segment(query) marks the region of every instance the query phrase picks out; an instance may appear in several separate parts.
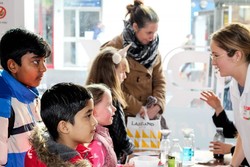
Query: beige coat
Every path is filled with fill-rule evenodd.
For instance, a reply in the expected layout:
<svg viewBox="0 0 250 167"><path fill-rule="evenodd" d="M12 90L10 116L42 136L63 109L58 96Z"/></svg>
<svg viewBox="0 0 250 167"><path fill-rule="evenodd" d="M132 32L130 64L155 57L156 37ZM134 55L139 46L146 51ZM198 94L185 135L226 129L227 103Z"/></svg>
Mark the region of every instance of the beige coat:
<svg viewBox="0 0 250 167"><path fill-rule="evenodd" d="M133 115L134 116L139 112L141 107L146 104L147 97L151 95L157 98L158 102L157 103L161 108L162 109L161 113L165 110L165 106L166 82L163 70L161 56L158 51L158 53L154 65L148 69L143 66L129 56L127 57L129 64L130 68L130 72L125 80L123 84L123 88L126 99L128 106L125 111L127 116L129 115ZM123 47L122 42L122 36L117 36L112 40L105 44L104 43L104 47L107 46L112 46L116 48L120 49Z"/></svg>

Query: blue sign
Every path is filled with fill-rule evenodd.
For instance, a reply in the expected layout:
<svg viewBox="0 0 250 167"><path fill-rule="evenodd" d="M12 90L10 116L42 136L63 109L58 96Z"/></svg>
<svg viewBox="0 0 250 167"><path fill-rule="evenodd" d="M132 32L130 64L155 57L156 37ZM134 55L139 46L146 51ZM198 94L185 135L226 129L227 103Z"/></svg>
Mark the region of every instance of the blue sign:
<svg viewBox="0 0 250 167"><path fill-rule="evenodd" d="M64 0L64 7L101 7L101 0Z"/></svg>

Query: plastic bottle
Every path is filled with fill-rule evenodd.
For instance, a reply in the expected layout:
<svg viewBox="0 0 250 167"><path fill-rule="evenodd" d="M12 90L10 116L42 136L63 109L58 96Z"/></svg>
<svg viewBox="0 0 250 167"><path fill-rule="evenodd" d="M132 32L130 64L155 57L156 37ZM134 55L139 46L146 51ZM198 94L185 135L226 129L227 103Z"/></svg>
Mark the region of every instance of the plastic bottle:
<svg viewBox="0 0 250 167"><path fill-rule="evenodd" d="M166 129L162 130L161 131L162 137L160 145L160 159L162 164L165 164L167 162L168 158L168 153L170 149L170 141L168 137L171 131Z"/></svg>
<svg viewBox="0 0 250 167"><path fill-rule="evenodd" d="M194 156L195 152L194 154L195 150L195 135L193 130L191 134L190 135L190 136L192 140L192 145L191 152L191 156L192 158L190 159L194 160Z"/></svg>
<svg viewBox="0 0 250 167"><path fill-rule="evenodd" d="M188 166L193 165L192 159L194 154L194 130L190 128L184 128L186 129L182 129L184 135L183 146L183 164L184 166Z"/></svg>
<svg viewBox="0 0 250 167"><path fill-rule="evenodd" d="M183 161L191 161L192 155L192 138L189 136L184 136L183 145Z"/></svg>
<svg viewBox="0 0 250 167"><path fill-rule="evenodd" d="M225 139L223 133L223 128L222 127L218 127L217 129L216 127L216 133L214 137L214 141L226 142L225 141ZM224 155L222 154L214 154L214 158L218 160L220 160L224 158Z"/></svg>
<svg viewBox="0 0 250 167"><path fill-rule="evenodd" d="M168 158L168 167L181 167L182 165L182 149L179 143L179 139L173 139L173 142L171 147L169 151Z"/></svg>

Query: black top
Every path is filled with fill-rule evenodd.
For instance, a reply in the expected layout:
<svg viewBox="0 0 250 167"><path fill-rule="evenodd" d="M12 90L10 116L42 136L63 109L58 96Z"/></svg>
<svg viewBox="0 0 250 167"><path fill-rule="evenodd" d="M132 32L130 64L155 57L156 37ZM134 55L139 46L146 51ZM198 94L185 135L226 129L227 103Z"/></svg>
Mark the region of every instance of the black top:
<svg viewBox="0 0 250 167"><path fill-rule="evenodd" d="M237 134L237 130L233 122L229 120L226 114L225 110L223 110L217 117L215 113L212 118L214 123L216 127L222 127L223 129L223 133L225 138L235 138Z"/></svg>
<svg viewBox="0 0 250 167"><path fill-rule="evenodd" d="M134 149L134 145L131 140L127 135L125 120L125 115L123 109L121 105L118 101L113 101L113 104L116 108L115 114L113 117L113 123L107 127L109 130L109 132L113 142L115 152L119 163L123 164L125 162L126 158L126 156L133 153Z"/></svg>
<svg viewBox="0 0 250 167"><path fill-rule="evenodd" d="M216 117L216 112L212 117L213 121L216 127L222 127L223 129L223 133L225 138L235 138L237 134L237 130L233 122L229 120L226 114L225 110L224 110L217 116ZM248 162L247 162L246 158L242 161L241 165L245 166L249 166ZM231 149L231 154L233 155L235 147L234 145Z"/></svg>

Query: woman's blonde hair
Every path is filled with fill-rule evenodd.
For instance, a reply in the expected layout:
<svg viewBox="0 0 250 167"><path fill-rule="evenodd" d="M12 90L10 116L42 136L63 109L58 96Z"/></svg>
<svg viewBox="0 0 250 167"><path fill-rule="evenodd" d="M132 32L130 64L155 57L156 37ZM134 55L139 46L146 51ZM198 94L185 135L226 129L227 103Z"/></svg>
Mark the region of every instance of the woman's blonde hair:
<svg viewBox="0 0 250 167"><path fill-rule="evenodd" d="M232 23L222 28L215 32L211 35L211 40L212 40L221 48L228 52L228 56L231 57L235 55L233 54L237 51L241 51L246 57L246 61L249 62L250 62L250 32L249 27L246 26L246 25L239 23Z"/></svg>

